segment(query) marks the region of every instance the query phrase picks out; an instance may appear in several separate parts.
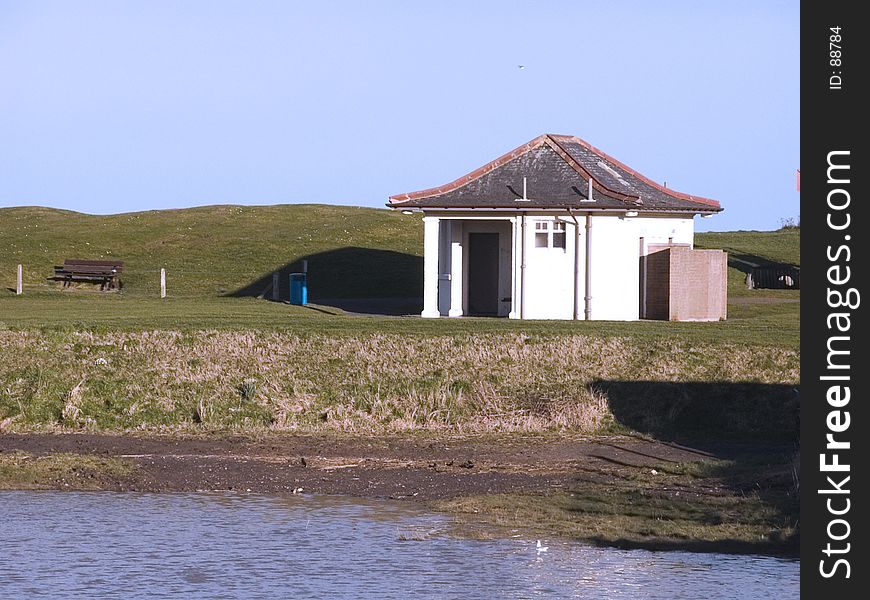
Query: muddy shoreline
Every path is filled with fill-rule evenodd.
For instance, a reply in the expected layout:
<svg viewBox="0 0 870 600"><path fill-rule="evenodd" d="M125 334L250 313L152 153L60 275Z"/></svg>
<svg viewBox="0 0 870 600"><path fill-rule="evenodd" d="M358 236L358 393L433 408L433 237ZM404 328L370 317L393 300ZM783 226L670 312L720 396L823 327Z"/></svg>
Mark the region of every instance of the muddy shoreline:
<svg viewBox="0 0 870 600"><path fill-rule="evenodd" d="M624 470L670 462L696 461L709 457L710 453L692 448L627 437L599 438L565 438L512 436L507 439L394 437L373 439L304 435L287 435L258 440L244 437L204 438L144 437L91 434L0 434L0 453L23 452L37 456L61 453L85 454L124 459L138 466L129 478L103 480L103 490L173 492L238 490L260 493L282 493L302 487L306 493L337 494L371 498L411 499L425 501L480 494L526 492L544 492L576 482L579 473L617 476Z"/></svg>
<svg viewBox="0 0 870 600"><path fill-rule="evenodd" d="M759 516L787 496L789 483L781 457L790 451L784 445L729 442L700 448L628 436L603 437L526 435L460 437L430 436L353 437L324 435L214 436L193 437L75 433L0 433L0 489L37 489L178 492L224 491L261 494L324 494L405 501L452 513L460 527L520 527L606 545L657 549L795 555L797 546L788 509L780 516ZM743 461L754 461L742 470L753 478L737 485L735 477L692 473L700 465L739 465ZM15 471L39 473L33 478L15 481ZM775 494L778 500L759 497L756 488ZM772 466L763 466L768 456Z"/></svg>

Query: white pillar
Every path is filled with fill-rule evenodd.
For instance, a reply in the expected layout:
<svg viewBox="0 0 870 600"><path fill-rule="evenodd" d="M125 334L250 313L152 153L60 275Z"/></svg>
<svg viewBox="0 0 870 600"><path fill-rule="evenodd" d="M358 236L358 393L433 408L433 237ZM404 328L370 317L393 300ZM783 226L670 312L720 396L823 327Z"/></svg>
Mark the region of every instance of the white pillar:
<svg viewBox="0 0 870 600"><path fill-rule="evenodd" d="M518 228L517 261L516 265L518 281L517 286L517 301L516 317L523 320L527 314L525 305L526 299L526 265L528 249L527 244L529 222L528 222L525 213L517 217L518 223Z"/></svg>
<svg viewBox="0 0 870 600"><path fill-rule="evenodd" d="M23 292L23 268L22 264L18 264L17 269L16 295L21 295Z"/></svg>
<svg viewBox="0 0 870 600"><path fill-rule="evenodd" d="M519 300L518 296L519 292L519 249L519 217L514 217L511 219L512 235L512 247L511 292L511 306L508 318L513 319L519 318Z"/></svg>
<svg viewBox="0 0 870 600"><path fill-rule="evenodd" d="M444 315L448 313L450 307L451 277L450 273L451 265L450 256L452 235L451 231L453 220L442 219L439 234L439 248L438 269L439 273L438 294L438 308L439 314Z"/></svg>
<svg viewBox="0 0 870 600"><path fill-rule="evenodd" d="M161 299L166 297L166 273L165 268L161 268L160 275L160 295Z"/></svg>
<svg viewBox="0 0 870 600"><path fill-rule="evenodd" d="M450 221L451 231L451 257L450 286L450 307L448 313L448 317L458 317L463 315L463 251L462 247L463 231L462 222L455 221Z"/></svg>
<svg viewBox="0 0 870 600"><path fill-rule="evenodd" d="M421 316L425 318L436 318L440 316L438 308L438 272L439 250L439 233L440 219L436 217L424 217L424 284L423 297L424 305Z"/></svg>
<svg viewBox="0 0 870 600"><path fill-rule="evenodd" d="M592 232L592 218L591 213L587 212L585 219L585 224L586 242L584 300L585 301L584 316L585 320L592 320Z"/></svg>

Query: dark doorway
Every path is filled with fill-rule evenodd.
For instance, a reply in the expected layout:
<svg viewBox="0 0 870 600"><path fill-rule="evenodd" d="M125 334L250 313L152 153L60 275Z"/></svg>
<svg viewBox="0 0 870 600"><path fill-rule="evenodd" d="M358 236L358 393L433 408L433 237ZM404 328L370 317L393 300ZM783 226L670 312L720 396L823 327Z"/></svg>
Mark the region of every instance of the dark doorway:
<svg viewBox="0 0 870 600"><path fill-rule="evenodd" d="M498 312L499 254L499 233L470 233L468 245L469 256L468 261L468 311L470 315L496 316Z"/></svg>

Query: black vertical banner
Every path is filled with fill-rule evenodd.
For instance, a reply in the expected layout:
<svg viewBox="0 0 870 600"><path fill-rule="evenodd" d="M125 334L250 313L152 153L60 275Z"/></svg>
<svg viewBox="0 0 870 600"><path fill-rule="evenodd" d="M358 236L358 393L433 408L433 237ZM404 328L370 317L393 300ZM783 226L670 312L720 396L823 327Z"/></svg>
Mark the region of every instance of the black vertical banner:
<svg viewBox="0 0 870 600"><path fill-rule="evenodd" d="M868 102L866 66L868 23L857 15L861 3L831 2L804 2L801 9L801 255L802 270L801 345L801 590L806 598L865 598L870 591L870 564L868 560L867 493L870 474L866 466L870 443L870 427L868 411L868 327L866 319L868 254L865 246L870 224L865 208L868 173L866 146Z"/></svg>

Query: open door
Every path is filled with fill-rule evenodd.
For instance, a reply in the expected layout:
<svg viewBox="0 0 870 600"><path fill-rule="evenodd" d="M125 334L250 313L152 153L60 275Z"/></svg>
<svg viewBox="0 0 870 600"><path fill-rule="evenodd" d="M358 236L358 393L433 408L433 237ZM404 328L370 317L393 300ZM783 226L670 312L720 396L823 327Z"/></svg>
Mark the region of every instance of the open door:
<svg viewBox="0 0 870 600"><path fill-rule="evenodd" d="M497 316L498 312L499 262L499 233L470 233L468 243L468 314L483 316Z"/></svg>

